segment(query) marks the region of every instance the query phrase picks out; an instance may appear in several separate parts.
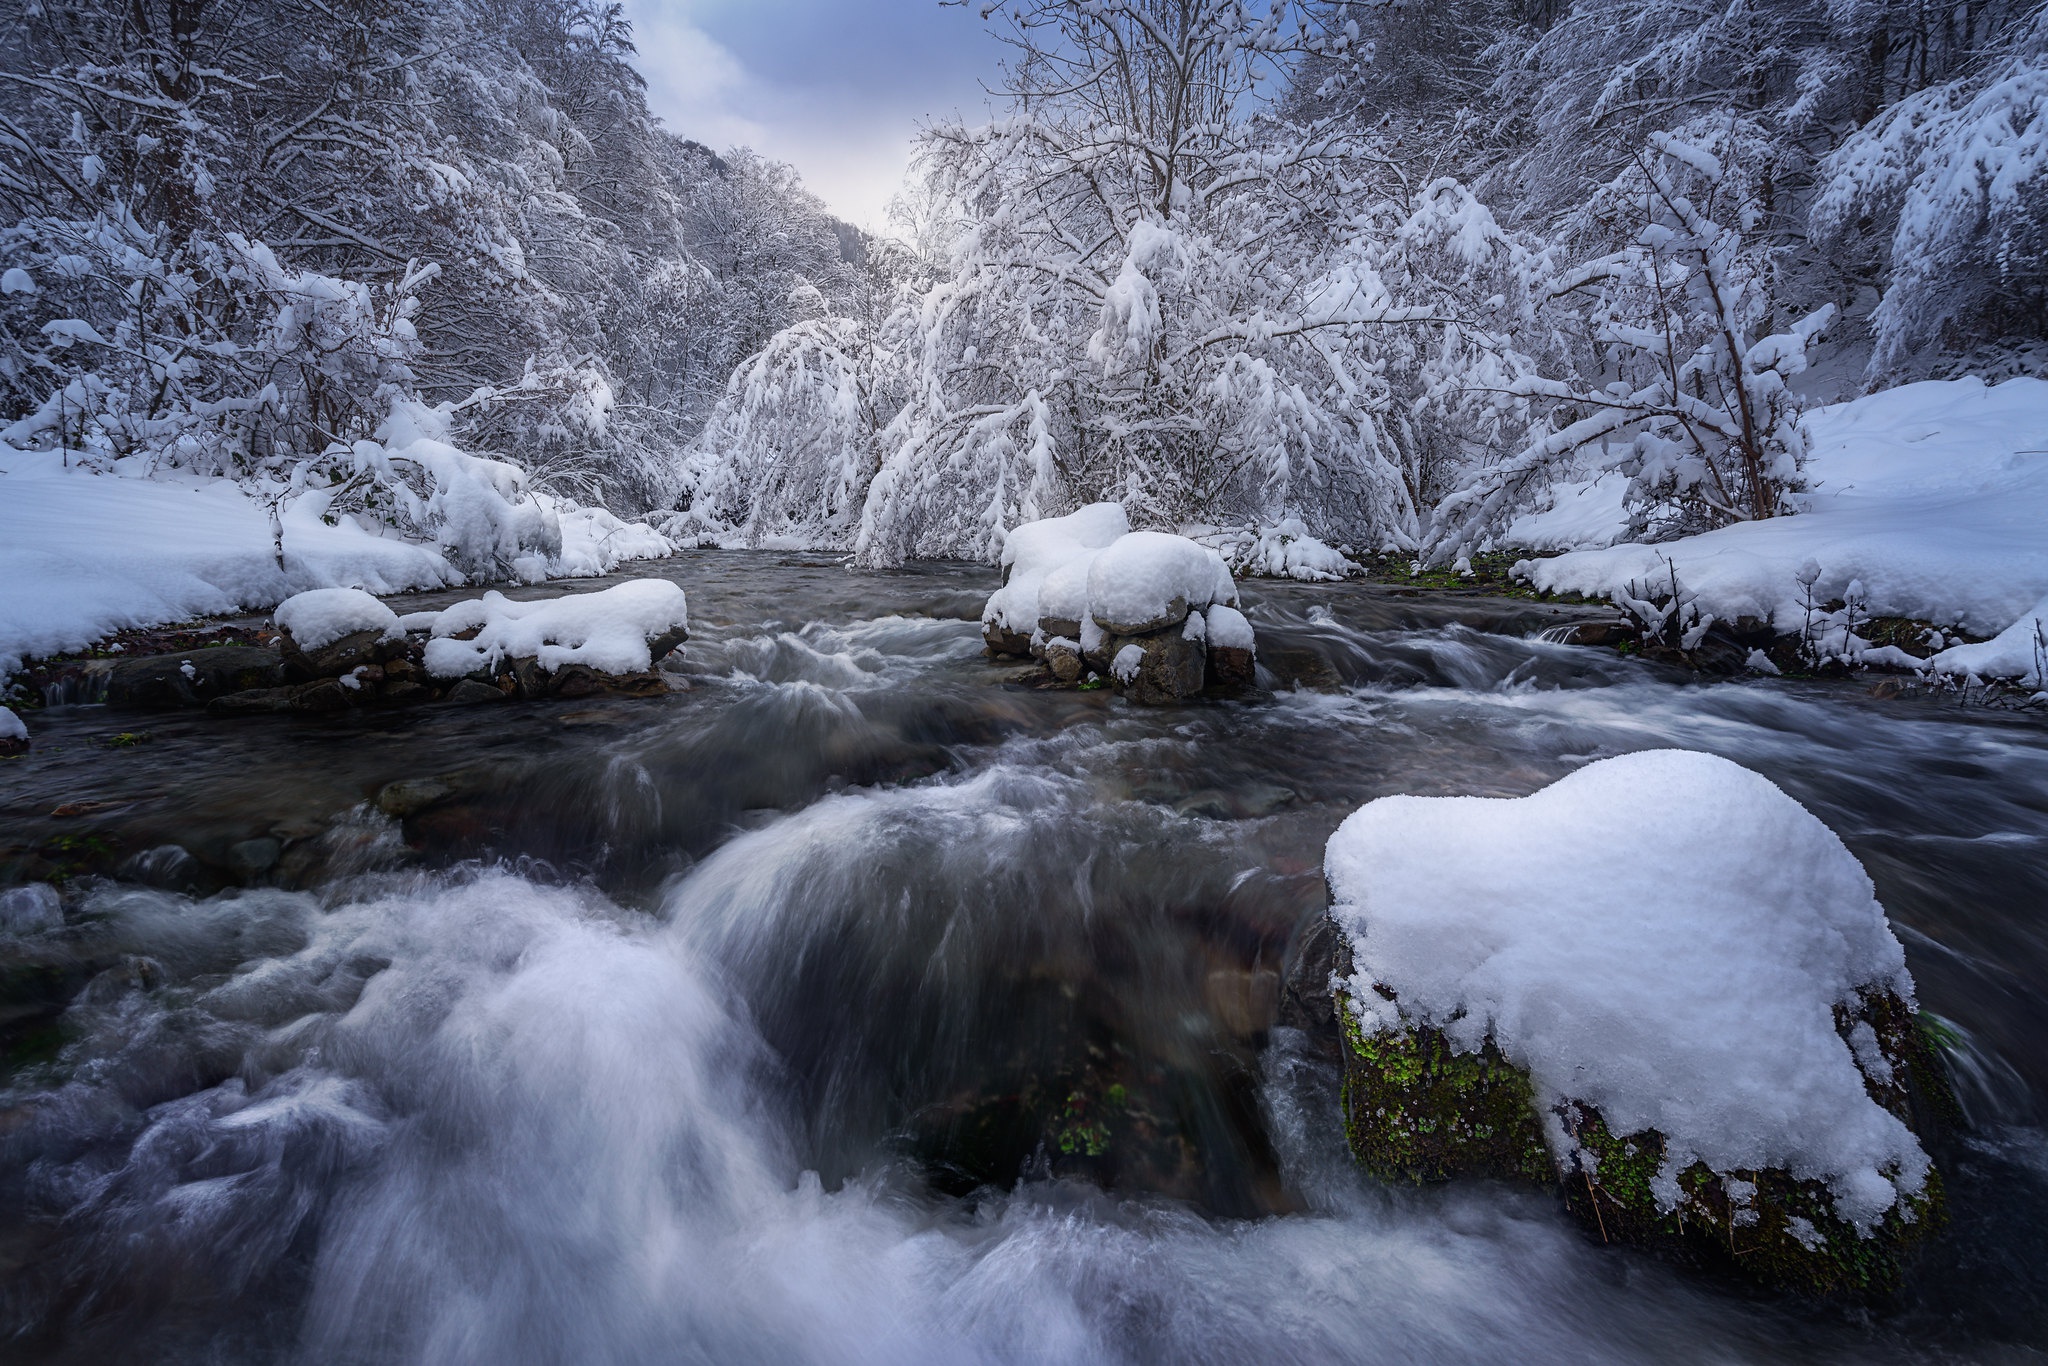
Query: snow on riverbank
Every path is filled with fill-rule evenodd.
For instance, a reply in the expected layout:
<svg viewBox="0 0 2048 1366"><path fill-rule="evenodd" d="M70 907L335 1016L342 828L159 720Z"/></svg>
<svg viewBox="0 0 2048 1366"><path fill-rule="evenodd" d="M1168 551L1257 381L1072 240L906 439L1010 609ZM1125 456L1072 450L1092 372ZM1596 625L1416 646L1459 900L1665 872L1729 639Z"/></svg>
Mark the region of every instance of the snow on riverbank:
<svg viewBox="0 0 2048 1366"><path fill-rule="evenodd" d="M1663 1209L1677 1202L1676 1175L1697 1159L1722 1175L1775 1168L1827 1184L1843 1217L1865 1228L1924 1184L1929 1162L1910 1130L1868 1095L1862 1069L1887 1066L1859 1056L1837 1031L1834 1012L1868 989L1914 999L1902 952L1861 866L1831 830L1766 779L1717 756L1665 749L1599 761L1524 799L1387 797L1361 807L1330 838L1326 862L1336 922L1351 939L1357 971L1347 987L1363 1027L1377 1034L1419 1024L1437 1027L1459 1051L1476 1051L1490 1037L1507 1059L1530 1074L1540 1115L1568 1101L1594 1105L1618 1137L1655 1130L1668 1140L1663 1168L1651 1185ZM1586 832L1613 832L1612 856L1588 862ZM1549 1141L1561 1151L1571 1140L1553 1120Z"/></svg>
<svg viewBox="0 0 2048 1366"><path fill-rule="evenodd" d="M97 473L64 465L58 454L0 449L0 678L22 666L25 659L78 650L115 631L269 606L305 589L353 585L379 594L462 584L463 577L436 547L368 532L346 516L331 526L320 520L321 499L312 493L287 506L283 515L285 567L277 565L266 511L231 480L175 474ZM620 521L600 509L556 509L562 532L562 553L545 566L545 578L607 573L622 561L670 554L670 544L649 528Z"/></svg>
<svg viewBox="0 0 2048 1366"><path fill-rule="evenodd" d="M1843 598L1860 583L1862 614L1918 618L1988 636L2007 630L2048 596L2048 381L2018 378L1992 388L1975 378L1904 386L1809 413L1811 490L1797 516L1740 524L1657 545L1621 544L1518 565L1517 572L1539 589L1607 597L1627 586L1667 585L1672 567L1703 610L1725 620L1746 616L1772 619L1781 631L1799 629L1805 613L1799 571L1810 562L1820 570L1813 597L1822 602ZM1520 523L1525 531L1561 531L1578 512L1598 523L1597 498L1576 509L1561 499L1553 513Z"/></svg>

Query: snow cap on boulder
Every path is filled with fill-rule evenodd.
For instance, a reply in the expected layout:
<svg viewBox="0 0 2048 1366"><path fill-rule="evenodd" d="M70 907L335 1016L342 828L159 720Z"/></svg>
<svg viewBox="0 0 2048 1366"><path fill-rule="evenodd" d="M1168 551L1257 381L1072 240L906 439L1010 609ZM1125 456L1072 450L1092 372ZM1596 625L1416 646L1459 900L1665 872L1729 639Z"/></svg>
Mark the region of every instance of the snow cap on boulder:
<svg viewBox="0 0 2048 1366"><path fill-rule="evenodd" d="M1864 1230L1926 1184L1930 1163L1911 1130L1869 1095L1857 1055L1838 1031L1835 1011L1871 991L1913 1002L1902 950L1858 861L1824 824L1766 779L1717 756L1657 750L1597 762L1524 799L1392 796L1366 804L1333 834L1325 856L1334 920L1350 939L1356 971L1345 987L1359 1025L1370 1035L1427 1025L1463 1054L1489 1042L1530 1079L1553 1152L1562 1158L1573 1145L1554 1115L1569 1102L1594 1106L1616 1137L1656 1131L1667 1145L1651 1191L1666 1210L1680 1199L1677 1177L1697 1160L1721 1175L1772 1169L1826 1184L1841 1218ZM1601 857L1588 859L1587 831L1604 831Z"/></svg>
<svg viewBox="0 0 2048 1366"><path fill-rule="evenodd" d="M1122 537L1096 555L1087 574L1088 613L1104 631L1117 635L1139 635L1181 623L1190 610L1203 610L1215 602L1235 606L1238 601L1237 587L1218 553L1182 536L1157 532L1135 532Z"/></svg>
<svg viewBox="0 0 2048 1366"><path fill-rule="evenodd" d="M387 637L399 634L398 618L390 608L369 593L356 588L326 588L302 592L281 602L272 615L275 623L301 651L317 651L348 636L374 630Z"/></svg>
<svg viewBox="0 0 2048 1366"><path fill-rule="evenodd" d="M1005 585L989 598L982 622L1024 636L1034 631L1041 615L1040 596L1042 582L1052 573L1071 561L1089 556L1130 532L1128 519L1120 503L1096 503L1061 517L1044 519L1020 525L1006 535L1000 561L1006 576Z"/></svg>
<svg viewBox="0 0 2048 1366"><path fill-rule="evenodd" d="M494 591L447 609L433 620L423 660L430 675L446 679L494 669L508 659L532 658L550 672L575 663L609 675L648 671L656 659L650 643L669 642L663 652L687 634L687 598L682 588L664 579L643 579L595 592L530 601L513 601ZM464 641L451 637L475 629L475 636Z"/></svg>

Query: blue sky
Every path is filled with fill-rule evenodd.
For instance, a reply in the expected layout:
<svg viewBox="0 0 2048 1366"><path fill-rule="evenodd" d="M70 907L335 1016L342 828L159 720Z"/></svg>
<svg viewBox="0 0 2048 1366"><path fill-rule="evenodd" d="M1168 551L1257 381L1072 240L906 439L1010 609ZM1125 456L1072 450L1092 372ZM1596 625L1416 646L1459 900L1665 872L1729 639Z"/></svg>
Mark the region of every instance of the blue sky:
<svg viewBox="0 0 2048 1366"><path fill-rule="evenodd" d="M884 227L887 201L900 182L918 122L933 115L979 115L986 106L981 81L992 78L1004 49L987 34L975 8L943 8L934 0L624 0L635 31L651 106L673 131L721 149L742 143L796 166L807 184L843 217L868 227Z"/></svg>

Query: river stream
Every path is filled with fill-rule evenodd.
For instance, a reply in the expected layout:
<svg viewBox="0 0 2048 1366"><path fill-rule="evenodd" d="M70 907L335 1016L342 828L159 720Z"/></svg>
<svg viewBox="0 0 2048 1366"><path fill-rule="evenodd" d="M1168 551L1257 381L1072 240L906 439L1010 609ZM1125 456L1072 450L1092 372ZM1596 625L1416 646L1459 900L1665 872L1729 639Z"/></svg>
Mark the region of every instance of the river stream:
<svg viewBox="0 0 2048 1366"><path fill-rule="evenodd" d="M982 655L976 619L994 574L958 564L856 575L827 558L701 552L643 568L688 589L694 634L667 697L242 720L49 707L28 758L0 766L0 867L72 873L61 909L20 890L0 954L17 1006L0 1024L0 1357L18 1362L407 1363L1796 1361L2037 1360L2048 1345L2048 727L2037 717L1920 699L1876 700L1855 683L1713 682L1541 637L1575 608L1358 585L1243 584L1272 686L1251 697L1143 711L1101 692L1037 691ZM1588 1238L1545 1193L1479 1184L1392 1190L1359 1175L1344 1151L1326 1048L1283 1014L1288 961L1323 910L1322 843L1359 803L1387 793L1523 795L1600 756L1671 745L1717 752L1769 776L1826 821L1865 863L1905 945L1923 1004L1955 1027L1949 1063L1972 1126L1946 1153L1954 1216L1898 1303L1878 1312L1809 1306L1709 1280ZM1585 876L1640 850L1627 827L1582 831Z"/></svg>

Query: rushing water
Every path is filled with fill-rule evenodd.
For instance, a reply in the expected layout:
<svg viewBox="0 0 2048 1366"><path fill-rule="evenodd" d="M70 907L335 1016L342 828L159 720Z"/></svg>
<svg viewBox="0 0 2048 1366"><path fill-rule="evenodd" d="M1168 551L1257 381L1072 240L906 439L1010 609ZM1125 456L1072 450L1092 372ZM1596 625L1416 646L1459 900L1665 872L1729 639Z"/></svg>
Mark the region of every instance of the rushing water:
<svg viewBox="0 0 2048 1366"><path fill-rule="evenodd" d="M706 553L661 566L692 594L685 688L662 698L318 719L113 716L89 706L43 712L36 752L0 773L0 866L39 870L96 858L118 876L70 879L59 925L41 892L11 893L0 956L17 1007L0 1019L0 1357L13 1362L401 1363L2024 1360L2048 1346L2048 1162L2038 1098L2048 1093L2048 729L2036 718L1869 697L1844 685L1701 684L1608 654L1543 642L1553 608L1361 587L1246 586L1275 687L1254 698L1145 712L1099 694L1033 691L981 657L975 618L992 576L962 566L858 577L827 563ZM1289 953L1322 909L1321 843L1357 804L1386 792L1523 794L1599 756L1672 744L1717 751L1771 776L1840 832L1873 873L1930 1007L1958 1027L1951 1066L1975 1127L1948 1155L1955 1217L1900 1304L1878 1314L1809 1307L1702 1280L1589 1239L1542 1194L1476 1184L1390 1190L1356 1174L1337 1131L1332 1061L1278 1014ZM1585 874L1640 851L1627 828L1586 829ZM389 782L433 778L441 785L394 821L365 802Z"/></svg>

